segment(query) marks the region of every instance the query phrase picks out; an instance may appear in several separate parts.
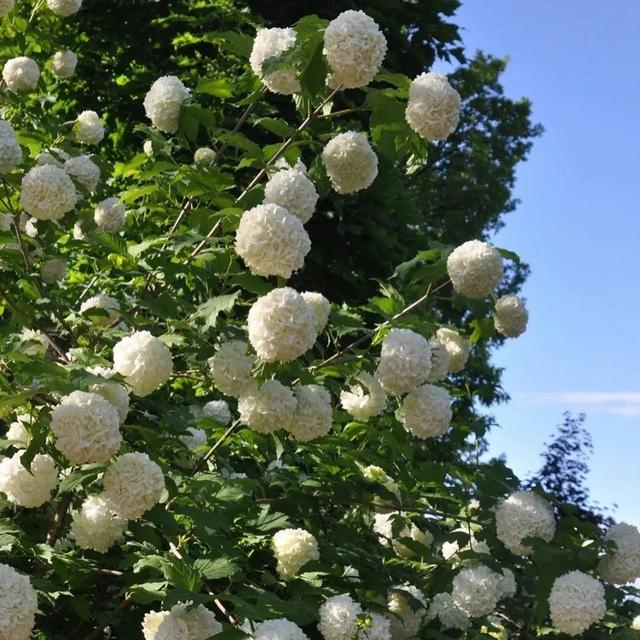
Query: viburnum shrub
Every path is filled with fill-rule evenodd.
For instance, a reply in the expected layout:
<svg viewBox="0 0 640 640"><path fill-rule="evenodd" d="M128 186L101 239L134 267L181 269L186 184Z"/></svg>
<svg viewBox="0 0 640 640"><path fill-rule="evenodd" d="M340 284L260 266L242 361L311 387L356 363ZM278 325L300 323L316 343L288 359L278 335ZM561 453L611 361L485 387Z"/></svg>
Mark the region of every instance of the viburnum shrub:
<svg viewBox="0 0 640 640"><path fill-rule="evenodd" d="M168 72L129 98L147 117L125 141L107 125L89 90L81 103L65 98L68 87L86 69L83 52L99 43L71 37L88 8L79 0L40 0L34 5L0 1L4 34L0 132L0 412L4 423L0 469L0 640L55 639L235 640L249 635L258 640L403 640L416 637L521 638L563 634L623 638L633 636L632 619L640 612L631 583L640 576L640 531L623 523L606 530L576 517L576 509L538 491L526 492L504 463L480 461L468 445L481 436L460 405L474 398L464 372L470 354L499 333L512 338L525 332L528 316L523 300L498 289L515 255L474 237L456 247L435 244L401 265L366 305L332 302L332 291L298 290L296 282L314 245L314 215L332 221L332 202L354 202L391 166L407 175L428 166L428 151L457 130L462 98L445 77L426 72L414 79L384 71L387 39L375 21L361 11L345 11L329 22L311 15L288 27L258 30L254 39L236 32L214 36L230 43L216 62L234 73L207 76L208 62L176 76ZM465 311L457 327L449 323L449 305Z"/></svg>

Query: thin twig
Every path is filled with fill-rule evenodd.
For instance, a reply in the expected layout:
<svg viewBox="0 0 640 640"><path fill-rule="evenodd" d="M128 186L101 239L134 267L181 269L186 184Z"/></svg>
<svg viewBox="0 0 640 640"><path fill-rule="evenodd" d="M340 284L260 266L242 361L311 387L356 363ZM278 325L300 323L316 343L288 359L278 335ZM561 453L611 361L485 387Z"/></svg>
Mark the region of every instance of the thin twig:
<svg viewBox="0 0 640 640"><path fill-rule="evenodd" d="M236 419L224 433L201 459L194 466L192 473L194 474L198 471L203 468L210 458L214 455L217 450L228 438L238 426L240 423L240 419Z"/></svg>
<svg viewBox="0 0 640 640"><path fill-rule="evenodd" d="M98 636L102 632L130 605L131 601L128 594L105 619L90 633L86 636L84 640L92 640Z"/></svg>

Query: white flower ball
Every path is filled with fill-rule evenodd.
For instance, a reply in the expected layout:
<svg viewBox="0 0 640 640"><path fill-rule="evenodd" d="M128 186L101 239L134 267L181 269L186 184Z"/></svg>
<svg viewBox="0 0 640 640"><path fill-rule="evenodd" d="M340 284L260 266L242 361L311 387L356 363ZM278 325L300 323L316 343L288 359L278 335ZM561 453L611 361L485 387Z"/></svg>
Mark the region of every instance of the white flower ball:
<svg viewBox="0 0 640 640"><path fill-rule="evenodd" d="M29 640L35 623L35 615L38 607L36 590L32 587L29 577L21 574L7 564L0 564L0 637L4 640Z"/></svg>
<svg viewBox="0 0 640 640"><path fill-rule="evenodd" d="M618 523L611 526L604 537L605 541L612 541L616 543L615 551L608 552L601 561L598 571L605 581L614 584L623 584L634 581L640 577L640 533L637 527L624 523Z"/></svg>
<svg viewBox="0 0 640 640"><path fill-rule="evenodd" d="M163 385L170 379L173 369L173 364L170 350L157 338L147 331L140 331L122 339L113 347L113 366L114 370L124 376L126 381L137 395L142 396L148 395Z"/></svg>
<svg viewBox="0 0 640 640"><path fill-rule="evenodd" d="M30 217L23 213L19 216L19 228L21 232L25 233L28 237L33 238L38 237L37 220L36 218ZM33 252L35 256L38 250Z"/></svg>
<svg viewBox="0 0 640 640"><path fill-rule="evenodd" d="M430 141L444 140L455 131L459 121L461 102L459 94L449 83L446 77L436 73L430 72L421 74L412 81L409 91L409 99L405 114L407 122L411 128L423 138Z"/></svg>
<svg viewBox="0 0 640 640"><path fill-rule="evenodd" d="M176 617L186 625L189 640L208 640L222 631L223 627L216 619L215 614L201 604L195 607L189 609L187 604L179 604L172 607L170 612L172 617Z"/></svg>
<svg viewBox="0 0 640 640"><path fill-rule="evenodd" d="M287 95L294 94L300 90L300 85L294 68L283 68L264 75L261 67L267 59L280 55L293 48L296 42L296 32L290 28L270 28L257 30L249 60L252 69L256 75L260 77L264 85L272 92Z"/></svg>
<svg viewBox="0 0 640 640"><path fill-rule="evenodd" d="M364 615L366 616L365 625L361 626L358 632L358 640L391 640L391 622L389 618L376 612L368 611Z"/></svg>
<svg viewBox="0 0 640 640"><path fill-rule="evenodd" d="M484 565L479 565L474 567L464 568L453 578L452 597L455 605L464 611L471 617L479 617L487 615L494 610L501 596L501 577Z"/></svg>
<svg viewBox="0 0 640 640"><path fill-rule="evenodd" d="M297 402L296 409L286 429L300 442L307 442L326 435L330 432L332 421L331 395L321 386L312 384L295 387L294 391Z"/></svg>
<svg viewBox="0 0 640 640"><path fill-rule="evenodd" d="M253 274L264 276L277 275L288 279L296 271L304 266L304 259L311 247L309 237L300 220L282 207L274 204L262 204L243 212L236 234L235 250Z"/></svg>
<svg viewBox="0 0 640 640"><path fill-rule="evenodd" d="M83 228L80 219L74 224L73 231L73 239L80 241L87 241L88 237Z"/></svg>
<svg viewBox="0 0 640 640"><path fill-rule="evenodd" d="M382 342L381 356L376 375L385 391L394 395L399 395L409 392L427 380L431 370L431 351L428 341L422 336L409 329L392 329Z"/></svg>
<svg viewBox="0 0 640 640"><path fill-rule="evenodd" d="M22 464L20 459L24 452L19 451L10 458L4 458L0 463L0 491L4 493L9 501L13 504L27 508L39 507L51 499L51 495L58 483L58 471L51 455L37 454L32 461L29 472Z"/></svg>
<svg viewBox="0 0 640 640"><path fill-rule="evenodd" d="M15 4L15 0L0 0L0 17L3 17L9 14L13 9Z"/></svg>
<svg viewBox="0 0 640 640"><path fill-rule="evenodd" d="M237 340L231 340L220 345L215 355L208 361L214 385L223 393L235 397L250 394L256 390L256 384L250 373L254 363L254 358L247 355L247 343Z"/></svg>
<svg viewBox="0 0 640 640"><path fill-rule="evenodd" d="M12 126L10 122L0 119L0 174L8 174L21 162L22 156L22 151Z"/></svg>
<svg viewBox="0 0 640 640"><path fill-rule="evenodd" d="M43 263L40 271L40 275L43 282L47 284L52 284L63 281L66 277L66 262L64 258L52 258Z"/></svg>
<svg viewBox="0 0 640 640"><path fill-rule="evenodd" d="M73 131L77 141L83 144L91 145L98 144L104 138L105 130L100 118L96 112L91 110L85 110L79 114L73 126Z"/></svg>
<svg viewBox="0 0 640 640"><path fill-rule="evenodd" d="M22 56L8 60L3 67L2 76L10 92L26 92L33 91L37 86L40 76L40 71L36 62L28 57Z"/></svg>
<svg viewBox="0 0 640 640"><path fill-rule="evenodd" d="M267 380L255 393L240 398L238 402L238 408L241 423L245 424L254 430L263 433L271 433L279 429L288 429L296 408L296 400L292 390L275 380Z"/></svg>
<svg viewBox="0 0 640 640"><path fill-rule="evenodd" d="M499 578L500 600L511 598L517 593L517 585L514 574L509 568L503 568L501 577L498 573Z"/></svg>
<svg viewBox="0 0 640 640"><path fill-rule="evenodd" d="M580 571L572 571L557 578L553 584L549 598L550 615L553 626L563 633L573 636L581 634L604 617L606 612L605 591L603 585L596 579Z"/></svg>
<svg viewBox="0 0 640 640"><path fill-rule="evenodd" d="M92 322L100 326L108 326L119 317L120 307L118 300L109 296L100 294L89 298L81 304L80 313L83 314L93 309L99 309L105 311L107 315L100 315L92 316Z"/></svg>
<svg viewBox="0 0 640 640"><path fill-rule="evenodd" d="M24 414L26 415L18 415L15 421L11 423L4 437L8 440L13 441L13 447L17 449L24 449L28 446L30 439L29 431L28 431L27 426L32 424L33 420L32 416Z"/></svg>
<svg viewBox="0 0 640 640"><path fill-rule="evenodd" d="M517 555L531 555L534 549L521 543L524 538L541 538L547 543L554 537L556 524L552 508L546 500L532 491L516 491L498 505L495 512L497 536L510 551Z"/></svg>
<svg viewBox="0 0 640 640"><path fill-rule="evenodd" d="M50 428L56 438L55 447L74 464L97 463L105 462L119 450L122 439L119 427L119 419L117 411L114 406L98 394L79 391L75 391L61 399L60 403L52 411Z"/></svg>
<svg viewBox="0 0 640 640"><path fill-rule="evenodd" d="M319 559L318 545L315 536L303 529L300 528L296 529L284 529L277 532L272 539L272 546L277 563L277 572L284 580L288 580L296 576L301 568L308 562Z"/></svg>
<svg viewBox="0 0 640 640"><path fill-rule="evenodd" d="M124 204L119 198L111 197L100 202L97 206L94 212L94 221L99 232L116 232L121 230L124 226L126 213Z"/></svg>
<svg viewBox="0 0 640 640"><path fill-rule="evenodd" d="M350 131L337 135L329 141L323 150L322 157L327 174L330 178L333 189L340 194L350 194L368 188L374 181L378 173L378 160L366 137L358 132Z"/></svg>
<svg viewBox="0 0 640 640"><path fill-rule="evenodd" d="M423 439L436 437L445 433L449 427L452 418L451 397L445 389L429 384L425 384L410 392L403 401L401 409L401 418L404 428L414 436Z"/></svg>
<svg viewBox="0 0 640 640"><path fill-rule="evenodd" d="M195 451L207 444L207 435L204 430L194 427L189 427L187 430L187 434L180 436L180 439L190 451Z"/></svg>
<svg viewBox="0 0 640 640"><path fill-rule="evenodd" d="M363 385L357 385L350 387L349 391L341 391L340 396L341 405L349 414L358 420L367 421L372 417L379 415L384 411L386 404L386 396L382 387L378 379L363 370L355 378Z"/></svg>
<svg viewBox="0 0 640 640"><path fill-rule="evenodd" d="M503 296L497 300L495 305L494 324L497 331L507 337L517 337L526 331L528 320L528 312L523 300L517 296L512 295Z"/></svg>
<svg viewBox="0 0 640 640"><path fill-rule="evenodd" d="M347 88L355 88L367 86L379 71L386 53L387 47L386 39L376 22L362 11L347 10L343 12L330 22L325 31L323 52L332 71L331 85L336 87L341 85Z"/></svg>
<svg viewBox="0 0 640 640"><path fill-rule="evenodd" d="M316 320L316 329L319 334L324 329L328 322L329 316L331 309L331 304L327 298L320 293L314 292L303 292L301 295L314 312Z"/></svg>
<svg viewBox="0 0 640 640"><path fill-rule="evenodd" d="M47 0L47 5L49 9L57 15L63 17L67 17L78 12L82 5L82 0Z"/></svg>
<svg viewBox="0 0 640 640"><path fill-rule="evenodd" d="M454 530L455 533L463 533L469 535L469 542L460 548L458 541L444 542L442 545L442 556L447 560L460 553L468 551L473 551L476 553L490 555L490 550L486 542L477 540L472 532L471 534L467 528L459 528ZM463 561L462 564L468 564L470 561Z"/></svg>
<svg viewBox="0 0 640 640"><path fill-rule="evenodd" d="M448 328L440 328L436 333L436 340L444 347L448 354L448 368L449 372L454 373L461 371L466 364L469 356L470 348L469 342L457 332Z"/></svg>
<svg viewBox="0 0 640 640"><path fill-rule="evenodd" d="M285 287L275 289L258 299L251 308L248 315L248 331L251 344L260 358L265 361L269 362L294 360L313 347L317 337L315 313L300 294L292 288Z"/></svg>
<svg viewBox="0 0 640 640"><path fill-rule="evenodd" d="M154 155L154 151L153 144L151 140L146 140L143 145L143 150L145 154L149 157L153 157Z"/></svg>
<svg viewBox="0 0 640 640"><path fill-rule="evenodd" d="M93 162L89 156L82 155L74 158L71 158L65 162L64 169L68 175L75 179L90 192L94 192L101 178L101 169Z"/></svg>
<svg viewBox="0 0 640 640"><path fill-rule="evenodd" d="M198 165L205 166L213 164L216 158L216 152L212 149L208 147L199 147L194 153L194 162Z"/></svg>
<svg viewBox="0 0 640 640"><path fill-rule="evenodd" d="M137 519L158 503L165 488L164 476L160 467L144 453L135 452L121 455L116 460L106 471L103 478L104 496L118 516L129 519Z"/></svg>
<svg viewBox="0 0 640 640"><path fill-rule="evenodd" d="M21 350L28 355L35 356L44 356L49 348L51 344L49 339L42 331L29 329L23 329L20 335Z"/></svg>
<svg viewBox="0 0 640 640"><path fill-rule="evenodd" d="M93 384L89 387L89 391L97 394L101 396L110 403L111 403L116 410L121 424L125 421L128 414L130 401L128 390L123 385L116 382L110 382L107 381ZM106 378L110 378L114 373L108 369L109 374L105 375L101 372L99 374L98 370L103 368L94 368L89 371Z"/></svg>
<svg viewBox="0 0 640 640"><path fill-rule="evenodd" d="M391 618L391 632L393 640L407 640L414 637L418 634L424 623L427 611L426 606L426 599L422 591L413 585L405 584L406 585L395 586L388 596L388 609L398 617Z"/></svg>
<svg viewBox="0 0 640 640"><path fill-rule="evenodd" d="M189 631L185 622L177 615L173 615L171 611L150 611L143 617L142 628L143 636L145 640L190 640Z"/></svg>
<svg viewBox="0 0 640 640"><path fill-rule="evenodd" d="M635 616L632 622L631 628L637 631L640 631L640 615L636 616Z"/></svg>
<svg viewBox="0 0 640 640"><path fill-rule="evenodd" d="M81 510L73 515L71 526L71 532L77 546L83 549L92 549L100 553L105 553L122 538L127 524L127 520L114 514L113 509L104 496L93 495L88 497L82 505Z"/></svg>
<svg viewBox="0 0 640 640"><path fill-rule="evenodd" d="M163 76L155 81L146 95L144 101L145 112L154 127L165 133L176 133L179 123L181 106L190 99L190 91L176 76Z"/></svg>
<svg viewBox="0 0 640 640"><path fill-rule="evenodd" d="M324 639L325 640L352 640L358 631L358 617L363 614L362 607L346 593L328 598L320 607L318 628Z"/></svg>
<svg viewBox="0 0 640 640"><path fill-rule="evenodd" d="M447 271L455 290L459 293L470 298L477 299L483 298L493 291L501 282L503 275L503 260L499 252L489 244L478 240L471 240L460 245L449 254L447 261Z"/></svg>
<svg viewBox="0 0 640 640"><path fill-rule="evenodd" d="M48 164L34 167L23 176L20 205L27 213L41 220L58 220L74 208L77 200L77 193L73 182L64 170L53 165Z"/></svg>
<svg viewBox="0 0 640 640"><path fill-rule="evenodd" d="M398 512L391 512L389 513L378 513L374 514L373 530L379 536L379 541L383 546L387 546L391 543L394 550L397 554L403 557L409 558L415 555L413 551L399 541L402 538L409 538L425 546L430 546L433 541L432 533L423 531L417 527L414 523L403 527L401 531L396 535L393 534L393 524L396 517L401 514Z"/></svg>
<svg viewBox="0 0 640 640"><path fill-rule="evenodd" d="M253 640L309 640L307 636L298 625L284 618L267 620L256 624L253 633L251 636Z"/></svg>
<svg viewBox="0 0 640 640"><path fill-rule="evenodd" d="M314 212L319 197L314 185L304 172L295 167L281 170L272 175L265 187L265 194L264 203L269 204L275 204L284 208L290 213L300 219L302 223L308 222Z"/></svg>
<svg viewBox="0 0 640 640"><path fill-rule="evenodd" d="M213 401L209 401L203 406L202 411L203 416L209 417L224 425L230 424L231 418L231 412L228 403L223 400L217 400Z"/></svg>
<svg viewBox="0 0 640 640"><path fill-rule="evenodd" d="M467 629L471 623L467 614L454 603L452 596L448 593L439 593L434 596L431 604L428 610L427 619L432 620L438 617L444 629L458 629L463 631Z"/></svg>
<svg viewBox="0 0 640 640"><path fill-rule="evenodd" d="M74 52L70 50L60 51L55 53L52 59L52 71L55 76L60 79L67 79L71 77L75 74L78 58Z"/></svg>

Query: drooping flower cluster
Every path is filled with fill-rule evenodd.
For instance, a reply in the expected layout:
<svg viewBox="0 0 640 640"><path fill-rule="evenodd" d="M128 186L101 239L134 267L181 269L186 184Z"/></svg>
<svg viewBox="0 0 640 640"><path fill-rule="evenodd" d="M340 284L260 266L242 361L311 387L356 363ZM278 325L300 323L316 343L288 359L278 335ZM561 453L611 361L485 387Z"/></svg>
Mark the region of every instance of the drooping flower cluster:
<svg viewBox="0 0 640 640"><path fill-rule="evenodd" d="M78 142L88 145L94 145L100 143L104 137L105 133L104 125L102 123L99 116L95 111L89 110L85 110L79 114L73 126L73 132Z"/></svg>
<svg viewBox="0 0 640 640"><path fill-rule="evenodd" d="M2 77L10 92L26 92L33 91L37 86L40 76L40 71L37 63L31 58L24 56L9 59L5 64L2 73Z"/></svg>
<svg viewBox="0 0 640 640"><path fill-rule="evenodd" d="M390 543L394 550L398 555L409 558L414 556L413 550L400 542L400 539L407 538L426 547L430 546L433 541L433 536L429 531L425 531L417 527L414 523L404 526L398 534L394 536L393 527L395 517L402 514L395 512L388 513L376 513L374 516L373 528L374 532L378 534L380 543L387 547Z"/></svg>
<svg viewBox="0 0 640 640"><path fill-rule="evenodd" d="M21 574L7 564L0 564L0 638L8 640L29 640L35 621L35 615L38 605L36 592L27 576Z"/></svg>
<svg viewBox="0 0 640 640"><path fill-rule="evenodd" d="M445 76L432 72L419 74L412 82L409 91L409 99L405 113L406 119L411 128L422 137L430 141L445 140L456 128L459 121L461 102L458 92L450 85Z"/></svg>
<svg viewBox="0 0 640 640"><path fill-rule="evenodd" d="M79 11L82 5L82 0L47 0L47 7L58 16L67 17L76 13Z"/></svg>
<svg viewBox="0 0 640 640"><path fill-rule="evenodd" d="M296 402L296 409L286 429L300 442L307 442L328 434L332 424L332 410L330 394L321 386L313 384L309 385L295 386L294 391Z"/></svg>
<svg viewBox="0 0 640 640"><path fill-rule="evenodd" d="M206 403L202 408L202 414L203 416L212 418L224 425L228 424L231 420L231 414L229 406L224 400L214 400Z"/></svg>
<svg viewBox="0 0 640 640"><path fill-rule="evenodd" d="M533 552L533 548L522 544L523 538L540 538L547 542L553 538L556 524L552 509L548 502L536 493L528 491L516 491L498 505L495 515L496 521L497 536L512 553L520 555L529 555Z"/></svg>
<svg viewBox="0 0 640 640"><path fill-rule="evenodd" d="M340 395L340 399L342 406L350 415L359 420L366 421L375 416L379 415L384 411L386 404L386 396L382 387L378 379L365 371L361 371L355 378L362 384L349 387L349 391L342 390Z"/></svg>
<svg viewBox="0 0 640 640"><path fill-rule="evenodd" d="M386 40L379 27L373 19L361 11L348 10L343 12L330 22L325 31L323 52L332 72L329 82L331 87L359 88L368 85L379 71L387 49Z"/></svg>
<svg viewBox="0 0 640 640"><path fill-rule="evenodd" d="M616 523L610 527L605 536L605 541L613 541L617 548L607 553L600 563L599 570L600 574L605 581L614 584L623 584L634 581L640 577L640 532L637 527L624 523Z"/></svg>
<svg viewBox="0 0 640 640"><path fill-rule="evenodd" d="M317 292L308 292L308 291L301 294L306 303L311 307L314 313L316 321L316 330L319 334L324 329L328 322L331 309L331 303L325 296Z"/></svg>
<svg viewBox="0 0 640 640"><path fill-rule="evenodd" d="M40 272L40 277L45 284L52 284L63 281L66 276L67 266L64 258L53 258L43 262Z"/></svg>
<svg viewBox="0 0 640 640"><path fill-rule="evenodd" d="M429 345L431 352L431 369L427 380L430 382L435 382L443 380L446 377L449 370L449 362L450 358L447 349L441 343L436 340L430 340Z"/></svg>
<svg viewBox="0 0 640 640"><path fill-rule="evenodd" d="M23 449L27 447L30 439L29 432L27 428L33 421L32 416L27 414L21 414L16 416L16 420L10 424L5 436L7 440L13 441L14 448L19 449Z"/></svg>
<svg viewBox="0 0 640 640"><path fill-rule="evenodd" d="M253 640L309 640L307 636L298 625L284 618L272 619L261 622L255 625L254 630L251 636Z"/></svg>
<svg viewBox="0 0 640 640"><path fill-rule="evenodd" d="M381 349L381 355L376 375L385 391L394 395L399 395L409 392L427 380L431 369L431 350L428 342L424 337L409 329L393 329L384 339Z"/></svg>
<svg viewBox="0 0 640 640"><path fill-rule="evenodd" d="M77 199L76 189L71 179L63 169L50 164L40 165L29 170L23 177L20 204L25 211L36 218L43 220L58 220L75 207Z"/></svg>
<svg viewBox="0 0 640 640"><path fill-rule="evenodd" d="M116 515L112 507L104 496L93 495L88 497L83 503L81 509L73 515L71 526L71 533L77 546L84 549L92 549L100 553L105 553L122 538L127 524L127 520Z"/></svg>
<svg viewBox="0 0 640 640"><path fill-rule="evenodd" d="M425 595L422 591L413 585L405 584L404 585L394 586L388 595L388 610L397 615L391 619L391 632L393 640L405 640L417 636L424 623L427 612Z"/></svg>
<svg viewBox="0 0 640 640"><path fill-rule="evenodd" d="M461 547L457 540L447 541L442 544L442 556L447 560L460 553L468 551L474 551L475 553L490 554L490 550L486 542L477 540L474 533L465 528L458 528L451 533L461 533L467 535L469 538L468 542Z"/></svg>
<svg viewBox="0 0 640 640"><path fill-rule="evenodd" d="M471 617L478 617L487 615L493 611L503 594L503 586L502 577L484 565L479 565L474 567L464 568L453 578L452 599L456 606L461 609Z"/></svg>
<svg viewBox="0 0 640 640"><path fill-rule="evenodd" d="M236 397L247 395L256 390L256 384L250 373L254 363L254 358L247 355L247 344L239 340L232 340L221 344L216 353L209 361L209 365L214 385L223 393Z"/></svg>
<svg viewBox="0 0 640 640"><path fill-rule="evenodd" d="M187 427L187 434L181 435L180 439L191 452L195 451L207 444L207 435L204 430L194 427Z"/></svg>
<svg viewBox="0 0 640 640"><path fill-rule="evenodd" d="M89 156L85 155L81 155L68 159L64 164L64 169L69 176L73 178L90 192L94 191L99 183L101 175L100 168L93 162Z"/></svg>
<svg viewBox="0 0 640 640"><path fill-rule="evenodd" d="M359 640L391 640L391 621L388 617L373 611L365 611L360 620L360 626L357 636Z"/></svg>
<svg viewBox="0 0 640 640"><path fill-rule="evenodd" d="M404 399L401 410L401 418L404 428L413 435L421 439L436 437L446 432L449 427L452 417L451 398L445 389L429 384L424 384L410 392Z"/></svg>
<svg viewBox="0 0 640 640"><path fill-rule="evenodd" d="M517 337L526 331L528 320L528 312L523 300L517 296L511 295L502 297L497 300L495 305L494 324L497 331L508 337Z"/></svg>
<svg viewBox="0 0 640 640"><path fill-rule="evenodd" d="M296 43L296 32L290 28L271 28L267 29L259 29L255 37L249 60L251 68L257 76L261 78L264 85L272 92L287 95L300 91L300 85L296 75L296 70L290 67L278 69L269 73L264 73L262 67L264 62L269 59L280 55L292 49Z"/></svg>
<svg viewBox="0 0 640 640"><path fill-rule="evenodd" d="M238 406L241 422L257 432L270 433L280 429L288 429L297 405L293 391L276 380L267 380L254 392L239 399Z"/></svg>
<svg viewBox="0 0 640 640"><path fill-rule="evenodd" d="M92 315L92 321L100 326L108 326L119 317L120 307L119 301L112 297L103 294L99 294L89 298L81 304L80 313L84 314L94 309L99 309L105 312L105 315Z"/></svg>
<svg viewBox="0 0 640 640"><path fill-rule="evenodd" d="M113 370L103 367L93 367L87 370L95 375L105 378L105 382L99 382L91 385L88 390L101 396L111 403L117 411L120 423L124 423L128 414L130 401L128 391L123 385L116 382L108 381L114 374Z"/></svg>
<svg viewBox="0 0 640 640"><path fill-rule="evenodd" d="M99 202L94 212L94 221L99 232L117 232L124 226L126 213L125 206L119 198L111 197Z"/></svg>
<svg viewBox="0 0 640 640"><path fill-rule="evenodd" d="M157 338L147 331L140 331L122 339L113 347L113 369L125 377L126 381L137 395L146 396L168 381L173 370L173 364L170 350Z"/></svg>
<svg viewBox="0 0 640 640"><path fill-rule="evenodd" d="M319 197L314 185L305 173L303 166L297 166L281 169L272 175L265 186L265 192L264 203L279 205L298 218L303 224L309 221L313 214Z"/></svg>
<svg viewBox="0 0 640 640"><path fill-rule="evenodd" d="M441 592L434 596L428 610L427 616L427 620L439 619L443 628L465 630L470 626L471 622L465 611L456 605L450 593Z"/></svg>
<svg viewBox="0 0 640 640"><path fill-rule="evenodd" d="M310 561L319 559L319 552L316 538L310 533L303 529L300 528L296 529L284 529L277 532L272 539L272 545L275 557L277 561L277 573L285 580L293 578L306 563Z"/></svg>
<svg viewBox="0 0 640 640"><path fill-rule="evenodd" d="M165 133L175 133L179 124L181 106L190 98L190 92L176 76L162 76L155 81L146 95L144 101L145 112L154 127Z"/></svg>
<svg viewBox="0 0 640 640"><path fill-rule="evenodd" d="M75 53L69 49L64 51L59 51L54 54L51 64L52 71L55 76L61 79L67 79L71 77L75 74L78 59Z"/></svg>
<svg viewBox="0 0 640 640"><path fill-rule="evenodd" d="M0 119L0 174L8 174L20 163L22 156L22 151L12 126L10 122Z"/></svg>
<svg viewBox="0 0 640 640"><path fill-rule="evenodd" d="M222 626L216 619L214 614L202 604L191 608L189 604L176 604L168 611L151 611L145 615L142 625L143 637L147 640L208 640L222 631Z"/></svg>
<svg viewBox="0 0 640 640"><path fill-rule="evenodd" d="M361 605L350 597L347 593L328 598L320 607L318 612L319 618L318 628L324 639L325 640L350 640L355 637L358 629L358 624L359 618L363 613Z"/></svg>
<svg viewBox="0 0 640 640"><path fill-rule="evenodd" d="M122 439L119 427L119 418L115 407L99 394L75 391L61 399L60 403L53 409L51 416L51 430L56 438L55 447L73 463L78 464L105 462L118 451Z"/></svg>
<svg viewBox="0 0 640 640"><path fill-rule="evenodd" d="M572 571L557 578L553 584L549 598L549 604L551 620L554 627L563 633L573 636L581 634L603 617L606 611L605 593L603 585L592 577L580 571Z"/></svg>
<svg viewBox="0 0 640 640"><path fill-rule="evenodd" d="M21 462L22 451L18 451L10 458L4 458L0 463L0 491L6 495L8 500L13 504L27 508L33 508L38 507L50 500L52 492L56 488L58 481L58 471L52 457L45 454L36 454L30 465L30 470L26 469Z"/></svg>
<svg viewBox="0 0 640 640"><path fill-rule="evenodd" d="M244 261L253 274L264 276L277 275L289 279L293 272L303 267L305 257L311 248L309 237L300 220L281 206L274 204L262 204L243 212L236 234L235 250Z"/></svg>
<svg viewBox="0 0 640 640"><path fill-rule="evenodd" d="M337 135L328 142L322 153L322 159L334 190L340 194L350 194L368 188L374 181L378 173L378 159L365 136L358 132L350 131Z"/></svg>
<svg viewBox="0 0 640 640"><path fill-rule="evenodd" d="M448 354L448 368L451 373L455 373L461 371L466 364L469 356L470 348L469 342L457 332L448 328L439 328L436 333L436 339L444 347Z"/></svg>
<svg viewBox="0 0 640 640"><path fill-rule="evenodd" d="M216 152L212 149L208 147L199 147L194 153L194 162L198 165L203 166L207 166L213 164L216 158Z"/></svg>
<svg viewBox="0 0 640 640"><path fill-rule="evenodd" d="M503 262L500 253L493 247L487 243L477 240L472 240L462 244L452 251L447 260L447 271L455 290L459 293L470 298L477 299L485 297L497 287L503 276Z"/></svg>

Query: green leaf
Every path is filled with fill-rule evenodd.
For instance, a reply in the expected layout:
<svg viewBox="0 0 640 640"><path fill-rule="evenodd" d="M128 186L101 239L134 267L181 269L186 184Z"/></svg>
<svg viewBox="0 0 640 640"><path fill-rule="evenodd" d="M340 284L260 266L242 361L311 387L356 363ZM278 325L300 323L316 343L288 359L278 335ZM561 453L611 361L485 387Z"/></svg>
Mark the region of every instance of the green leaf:
<svg viewBox="0 0 640 640"><path fill-rule="evenodd" d="M221 557L214 559L200 558L195 561L193 565L195 570L204 578L209 580L213 580L230 577L239 572L240 568L233 560L227 557Z"/></svg>
<svg viewBox="0 0 640 640"><path fill-rule="evenodd" d="M200 78L196 87L196 92L218 97L224 100L233 97L233 91L229 81L227 78Z"/></svg>
<svg viewBox="0 0 640 640"><path fill-rule="evenodd" d="M221 295L210 299L198 307L193 317L203 318L205 321L202 331L206 331L208 329L215 326L217 321L218 315L223 311L230 311L233 307L240 293L239 290L229 294Z"/></svg>

